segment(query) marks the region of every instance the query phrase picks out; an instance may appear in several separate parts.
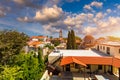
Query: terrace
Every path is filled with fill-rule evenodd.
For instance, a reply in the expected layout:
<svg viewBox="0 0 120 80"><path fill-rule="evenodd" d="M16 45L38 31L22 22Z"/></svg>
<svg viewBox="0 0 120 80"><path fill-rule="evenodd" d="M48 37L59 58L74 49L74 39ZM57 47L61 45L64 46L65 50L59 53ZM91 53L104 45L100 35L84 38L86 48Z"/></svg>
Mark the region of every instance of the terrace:
<svg viewBox="0 0 120 80"><path fill-rule="evenodd" d="M105 80L119 80L118 77L114 76L115 75L105 74L101 74L99 73L90 75L89 73L85 73L84 75L84 73L76 72L61 72L61 75L58 76L54 75L50 77L50 80L100 80L100 79L95 77L95 75L99 75L103 77L104 77Z"/></svg>

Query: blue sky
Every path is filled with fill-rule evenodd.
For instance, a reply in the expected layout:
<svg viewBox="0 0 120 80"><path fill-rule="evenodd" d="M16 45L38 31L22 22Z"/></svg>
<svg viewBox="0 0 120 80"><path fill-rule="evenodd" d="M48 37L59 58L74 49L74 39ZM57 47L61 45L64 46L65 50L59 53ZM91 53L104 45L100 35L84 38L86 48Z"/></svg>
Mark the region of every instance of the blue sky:
<svg viewBox="0 0 120 80"><path fill-rule="evenodd" d="M0 30L4 30L6 29L11 30L15 30L26 33L26 34L30 36L37 35L46 35L51 36L58 37L58 33L62 28L64 37L68 36L67 35L68 30L73 29L75 30L76 35L83 37L84 36L88 34L90 34L96 37L112 35L112 36L116 36L120 37L120 0L0 0Z"/></svg>

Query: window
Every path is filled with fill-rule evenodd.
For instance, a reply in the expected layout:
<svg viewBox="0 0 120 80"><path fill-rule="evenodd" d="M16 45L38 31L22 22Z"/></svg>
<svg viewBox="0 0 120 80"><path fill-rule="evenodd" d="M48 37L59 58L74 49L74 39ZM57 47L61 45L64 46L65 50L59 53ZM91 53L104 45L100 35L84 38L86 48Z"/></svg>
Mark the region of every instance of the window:
<svg viewBox="0 0 120 80"><path fill-rule="evenodd" d="M97 49L99 52L99 46L98 44Z"/></svg>
<svg viewBox="0 0 120 80"><path fill-rule="evenodd" d="M99 47L102 49L102 46Z"/></svg>
<svg viewBox="0 0 120 80"><path fill-rule="evenodd" d="M119 48L119 52L120 54L120 50Z"/></svg>
<svg viewBox="0 0 120 80"><path fill-rule="evenodd" d="M75 63L75 68L78 69L79 67L79 65Z"/></svg>
<svg viewBox="0 0 120 80"><path fill-rule="evenodd" d="M90 69L90 65L87 65L87 69Z"/></svg>
<svg viewBox="0 0 120 80"><path fill-rule="evenodd" d="M98 65L98 69L101 70L102 70L102 65Z"/></svg>
<svg viewBox="0 0 120 80"><path fill-rule="evenodd" d="M107 54L110 54L110 47L107 47Z"/></svg>

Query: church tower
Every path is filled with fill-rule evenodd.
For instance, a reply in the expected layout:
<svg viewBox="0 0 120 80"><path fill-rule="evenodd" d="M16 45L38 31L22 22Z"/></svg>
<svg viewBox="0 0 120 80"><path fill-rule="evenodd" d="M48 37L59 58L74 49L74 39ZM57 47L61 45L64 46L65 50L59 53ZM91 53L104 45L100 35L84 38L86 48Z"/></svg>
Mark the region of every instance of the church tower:
<svg viewBox="0 0 120 80"><path fill-rule="evenodd" d="M62 30L60 30L59 34L59 38L62 38Z"/></svg>

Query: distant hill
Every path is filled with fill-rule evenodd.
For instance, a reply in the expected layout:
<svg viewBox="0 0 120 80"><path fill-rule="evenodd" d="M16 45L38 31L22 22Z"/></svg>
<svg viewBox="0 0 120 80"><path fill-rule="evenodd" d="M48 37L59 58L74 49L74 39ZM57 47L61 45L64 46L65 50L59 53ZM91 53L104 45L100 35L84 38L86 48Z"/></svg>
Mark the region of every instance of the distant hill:
<svg viewBox="0 0 120 80"><path fill-rule="evenodd" d="M120 41L120 37L108 36L107 35L107 40L110 41Z"/></svg>

